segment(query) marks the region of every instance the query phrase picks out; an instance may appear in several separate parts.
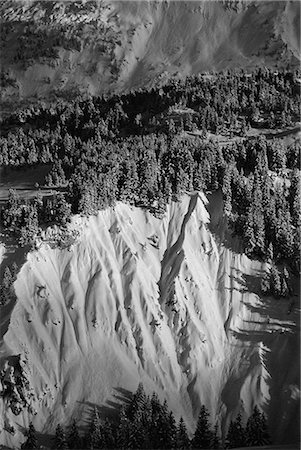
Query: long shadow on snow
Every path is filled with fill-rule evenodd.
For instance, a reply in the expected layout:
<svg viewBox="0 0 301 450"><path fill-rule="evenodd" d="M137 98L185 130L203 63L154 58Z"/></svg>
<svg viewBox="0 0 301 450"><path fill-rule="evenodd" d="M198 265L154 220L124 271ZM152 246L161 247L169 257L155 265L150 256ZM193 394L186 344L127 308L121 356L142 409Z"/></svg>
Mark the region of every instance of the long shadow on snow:
<svg viewBox="0 0 301 450"><path fill-rule="evenodd" d="M55 434L43 433L41 433L37 432L37 435L38 445L42 447L43 448L48 449L53 448L54 438L55 440Z"/></svg>
<svg viewBox="0 0 301 450"><path fill-rule="evenodd" d="M230 381L238 383L239 391L243 381L255 365L260 364L264 366L266 370L264 380L269 390L269 400L264 402L262 406L269 418L269 426L273 433L272 439L276 443L294 443L300 440L300 432L299 428L300 418L299 399L295 392L299 385L300 377L299 357L300 349L299 333L300 327L298 308L288 309L291 300L283 299L278 300L266 296L254 305L247 301L242 302L245 307L258 316L258 320L244 320L245 326L235 330L231 329L232 334L239 342L248 342L250 347L254 349L254 354L251 355L249 368L246 368L246 373L239 379ZM257 291L258 283L251 278L253 289Z"/></svg>
<svg viewBox="0 0 301 450"><path fill-rule="evenodd" d="M78 430L83 437L88 431L95 409L96 409L101 419L104 420L107 418L112 422L116 422L121 408L124 405L128 405L132 398L133 393L126 389L120 387L112 388L118 393L112 395L118 401L107 400L105 405L100 405L94 402L86 401L77 401L77 403L83 406L83 410L79 414L81 425L78 424ZM46 448L50 448L49 443L53 442L54 434L44 433L37 433L38 443ZM24 434L26 429L20 425L19 426L20 431ZM67 427L71 425L71 421L67 425Z"/></svg>
<svg viewBox="0 0 301 450"><path fill-rule="evenodd" d="M294 443L300 441L300 432L299 428L300 418L299 402L296 396L290 395L290 389L300 385L300 369L299 364L300 344L298 334L300 326L299 318L300 309L296 301L296 295L288 299L281 299L277 300L270 297L265 297L255 305L245 300L243 303L253 314L257 313L259 317L255 320L244 321L246 326L235 330L229 330L238 342L232 342L233 346L241 347L239 341L249 343L250 347L254 347L253 363L260 364L260 357L266 369L265 381L269 389L270 399L261 405L269 417L269 426L274 432L273 440L280 443L285 442ZM208 227L215 239L226 248L237 254L243 254L242 240L229 230L227 220L223 213L223 201L221 191L206 195L209 201L207 208L211 218ZM229 274L234 286L230 289L235 289L241 293L252 293L262 298L260 286L264 271L258 271L253 275L243 273L234 267L230 269L238 271L236 275ZM250 366L243 369L240 378L229 376L229 387L225 386L222 395L226 396L224 403L229 406L229 410L234 409L238 406L239 393L244 381L252 369L252 360ZM279 361L283 361L282 366Z"/></svg>
<svg viewBox="0 0 301 450"><path fill-rule="evenodd" d="M127 406L130 402L132 398L132 392L126 389L118 387L113 388L117 393L116 395L114 392L113 397L118 401L108 400L107 399L106 404L101 405L88 401L77 401L84 406L86 410L84 414L86 418L83 420L84 424L82 428L89 424L93 413L95 408L96 408L101 419L105 419L116 420L119 412L122 406L125 405Z"/></svg>
<svg viewBox="0 0 301 450"><path fill-rule="evenodd" d="M234 232L230 229L227 218L224 214L224 205L222 193L220 189L218 190L207 194L208 204L205 206L210 216L210 221L208 224L208 228L217 243L221 243L225 248L230 250L238 254L243 254L243 247L241 238L234 234Z"/></svg>

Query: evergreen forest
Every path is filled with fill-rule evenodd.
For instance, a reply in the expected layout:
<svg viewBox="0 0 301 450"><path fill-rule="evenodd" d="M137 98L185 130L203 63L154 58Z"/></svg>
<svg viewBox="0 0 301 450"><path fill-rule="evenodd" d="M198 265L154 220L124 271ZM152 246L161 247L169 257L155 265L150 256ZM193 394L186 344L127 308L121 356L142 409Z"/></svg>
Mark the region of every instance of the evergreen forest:
<svg viewBox="0 0 301 450"><path fill-rule="evenodd" d="M170 200L178 201L183 193L202 190L206 193L222 192L224 203L224 214L233 233L241 238L242 249L249 257L271 262L271 269L262 280L262 293L276 297L285 297L291 294L291 276L299 271L300 263L300 143L297 138L287 145L279 131L293 128L300 117L300 73L259 68L250 73L240 70L228 70L223 72L189 77L183 80L172 79L159 88L143 89L125 94L99 97L83 96L69 102L61 100L49 104L41 101L17 111L2 120L0 143L0 169L5 172L12 171L16 178L25 168L35 167L37 172L46 167L46 175L42 185L36 183L37 195L29 200L12 187L1 211L1 225L7 235L17 240L21 246L33 246L45 227L56 225L66 233L71 214L92 215L120 201L147 209L156 216L162 217ZM13 268L7 267L1 288L3 305L12 296L11 287L14 277ZM51 189L52 195L44 195L45 189Z"/></svg>
<svg viewBox="0 0 301 450"><path fill-rule="evenodd" d="M86 427L79 426L75 418L66 429L61 424L57 425L51 448L58 449L179 449L183 450L192 449L214 449L259 446L270 444L271 440L269 435L265 416L256 405L244 427L240 413L235 420L230 422L226 436L222 444L217 423L213 426L210 420L210 415L204 404L201 406L194 434L190 439L185 423L182 418L177 422L166 401L161 402L156 393L147 396L141 382L136 391L120 408L116 417L110 419L101 417L99 408L95 406ZM31 421L25 433L25 441L21 444L21 449L31 449L38 448L38 440L36 431Z"/></svg>

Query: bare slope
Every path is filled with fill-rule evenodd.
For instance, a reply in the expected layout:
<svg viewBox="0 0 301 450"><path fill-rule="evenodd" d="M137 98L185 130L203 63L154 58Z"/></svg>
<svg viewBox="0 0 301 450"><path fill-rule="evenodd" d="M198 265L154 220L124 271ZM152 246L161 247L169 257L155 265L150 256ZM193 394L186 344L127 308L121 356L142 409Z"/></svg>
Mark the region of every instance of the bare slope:
<svg viewBox="0 0 301 450"><path fill-rule="evenodd" d="M260 65L286 67L288 63L297 66L300 52L300 3L296 1L289 2L273 1L248 2L198 1L85 1L78 2L66 1L6 0L1 3L1 37L2 89L1 96L2 102L62 95L69 96L79 92L98 94L107 90L121 90L153 84L170 75L196 74L202 71L223 69L229 67L243 67L247 69Z"/></svg>
<svg viewBox="0 0 301 450"><path fill-rule="evenodd" d="M88 219L78 243L69 250L52 249L45 245L28 255L15 283L18 300L11 309L10 323L2 324L1 367L5 367L4 376L9 379L11 367L15 367L15 376L21 371L29 382L18 391L29 400L28 408L22 407L18 417L12 413L16 403L0 398L0 443L12 444L22 441L22 428L32 418L37 429L50 434L58 421L67 423L72 416L80 417L83 424L93 404L103 405L103 412L109 413L126 391L135 389L141 380L148 392L156 390L162 398L166 398L178 418L183 415L193 431L200 403L205 403L223 430L240 410L246 418L255 404L259 404L268 415L275 443L298 441L299 362L297 357L299 342L299 310L295 304L289 314L289 301L261 299L258 293L258 277L265 265L251 260L239 252L239 243L228 237L222 217L222 204L218 194L210 199L211 226L204 196L196 194L170 204L163 219L157 219L147 212L118 203L115 209L108 210ZM18 430L14 436L4 429L11 423ZM222 234L226 245L219 243Z"/></svg>

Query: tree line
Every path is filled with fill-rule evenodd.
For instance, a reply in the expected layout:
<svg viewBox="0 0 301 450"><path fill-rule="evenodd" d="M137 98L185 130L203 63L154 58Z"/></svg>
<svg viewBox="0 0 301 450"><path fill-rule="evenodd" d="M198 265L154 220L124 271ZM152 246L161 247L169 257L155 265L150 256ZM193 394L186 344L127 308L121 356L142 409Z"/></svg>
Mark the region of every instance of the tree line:
<svg viewBox="0 0 301 450"><path fill-rule="evenodd" d="M249 75L242 71L229 71L209 76L188 77L184 80L172 80L163 87L148 90L144 89L124 95L80 98L68 103L59 101L50 105L40 103L15 113L3 121L0 142L0 164L4 169L10 167L22 168L28 165L49 165L50 169L43 184L55 189L55 195L47 198L40 193L32 202L20 199L15 191L10 192L8 202L1 215L1 223L6 231L16 235L21 245L32 244L43 228L54 223L64 227L73 212L85 215L95 214L102 209L113 206L119 201L146 208L159 217L163 215L169 200L178 200L184 192L201 189L206 192L223 191L224 211L233 232L242 238L243 250L250 257L285 264L289 272L297 272L300 265L300 144L297 140L287 147L281 139L268 139L263 136L249 138L243 130L242 136L223 144L207 138L207 131L216 132L219 126L230 130L256 124L254 108L259 110L260 116L269 118L272 112L276 118L284 112L286 116L296 117L300 103L300 95L295 73L287 72L276 72L266 69L257 69ZM179 121L166 120L169 111L178 111ZM197 136L186 133L195 126L204 132ZM181 114L182 109L189 108L189 114Z"/></svg>
<svg viewBox="0 0 301 450"><path fill-rule="evenodd" d="M221 188L224 199L224 209L234 233L241 236L246 254L251 257L273 260L277 262L294 260L295 270L299 265L300 223L299 207L300 199L300 169L290 167L290 153L276 141L272 143L261 137L253 140L246 140L222 147L213 141L208 142L196 137L181 135L151 134L147 136L133 136L116 142L106 141L99 135L83 144L80 151L70 143L63 147L62 159L54 162L46 180L52 186L65 186L62 192L57 192L50 198L39 196L32 201L24 201L12 190L1 218L4 228L18 235L21 245L30 244L39 233L41 225L55 223L63 226L69 220L71 212L89 215L111 206L120 201L143 207L160 216L164 213L166 206L171 199L178 200L184 192L195 190L215 191Z"/></svg>
<svg viewBox="0 0 301 450"><path fill-rule="evenodd" d="M3 267L3 265L1 265L1 275L2 281L0 285L0 306L3 306L9 302L16 299L16 297L14 289L13 284L17 277L18 269L18 265L14 262L11 267L7 266Z"/></svg>
<svg viewBox="0 0 301 450"><path fill-rule="evenodd" d="M36 130L42 129L46 132L60 126L70 133L86 139L94 133L94 125L99 124L103 132L112 136L121 135L125 131L133 133L144 132L152 128L162 127L162 114L172 107L189 108L194 113L187 116L187 127L195 125L201 129L210 130L214 132L223 128L236 128L239 122L239 127L265 125L271 128L289 126L300 117L300 86L298 82L300 71L281 71L264 68L259 68L247 74L243 69L226 71L209 75L190 76L182 80L178 79L169 80L165 85L149 89L140 89L127 94L84 98L78 97L73 102L57 101L49 106L42 101L18 110L3 121L1 134L6 135L11 125L23 127L24 123L32 124Z"/></svg>
<svg viewBox="0 0 301 450"><path fill-rule="evenodd" d="M101 420L98 408L94 408L87 428L82 432L74 419L67 429L58 423L53 439L52 448L57 449L179 449L183 450L190 449L208 449L233 448L241 446L261 446L271 443L265 416L256 405L251 415L248 419L244 428L240 413L235 420L230 422L224 445L222 445L217 423L214 428L210 422L210 415L205 405L201 405L200 411L195 431L191 439L188 434L187 427L182 417L177 423L174 416L169 409L166 401L161 402L155 392L151 396L147 396L141 383L140 383L137 390L131 397L127 403L122 406L116 418L112 419L106 418ZM35 428L32 421L25 433L26 439L21 446L22 449L29 449L38 448L38 441Z"/></svg>

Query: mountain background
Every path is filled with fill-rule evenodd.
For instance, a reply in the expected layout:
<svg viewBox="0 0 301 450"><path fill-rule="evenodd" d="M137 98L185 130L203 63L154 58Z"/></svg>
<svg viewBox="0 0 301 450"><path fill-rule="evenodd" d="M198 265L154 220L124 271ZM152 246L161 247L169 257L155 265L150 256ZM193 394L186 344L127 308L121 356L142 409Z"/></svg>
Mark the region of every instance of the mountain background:
<svg viewBox="0 0 301 450"><path fill-rule="evenodd" d="M1 46L1 100L3 113L20 102L61 97L70 98L83 93L98 95L104 92L117 92L158 85L171 77L181 77L206 71L243 67L247 70L259 65L277 68L298 67L300 50L300 2L296 1L190 1L42 1L22 0L18 1L4 0L0 4Z"/></svg>

